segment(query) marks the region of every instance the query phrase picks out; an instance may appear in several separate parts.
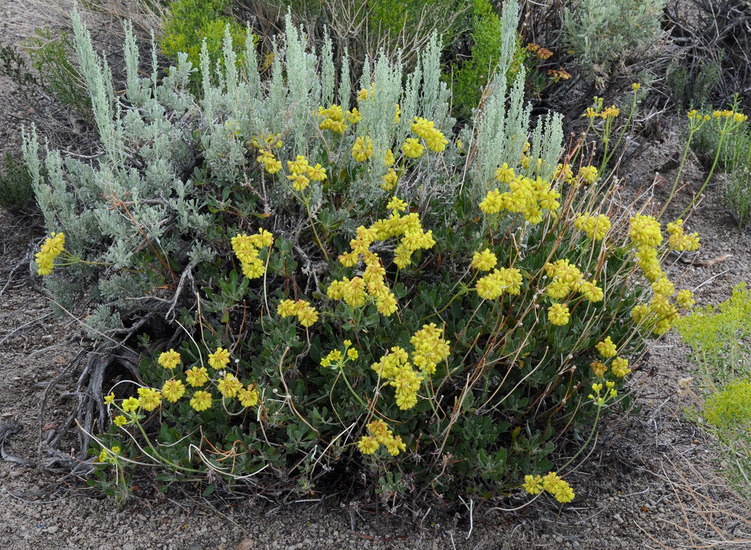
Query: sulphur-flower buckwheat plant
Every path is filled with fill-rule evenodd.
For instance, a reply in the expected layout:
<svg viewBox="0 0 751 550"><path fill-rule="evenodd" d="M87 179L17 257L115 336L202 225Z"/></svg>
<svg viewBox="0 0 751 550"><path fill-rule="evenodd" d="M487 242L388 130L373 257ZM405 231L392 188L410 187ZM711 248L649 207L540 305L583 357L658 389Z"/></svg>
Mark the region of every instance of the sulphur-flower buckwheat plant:
<svg viewBox="0 0 751 550"><path fill-rule="evenodd" d="M95 53L81 21L74 18L77 45L101 141L101 154L94 166L40 148L34 132L25 134L24 154L51 239L38 254L39 271L55 270L43 281L58 303L68 309L86 294L93 304L88 322L102 356L118 366L104 372L131 372L133 381L104 379L102 393L86 405L99 412L83 429L102 440L93 457L118 444L117 466L108 450L98 467L103 475L130 476L139 464L157 464L171 475L277 488L281 478L290 492L324 491L333 471L346 472L379 498L407 499L414 495L505 494L514 490L548 494L563 504L574 499L574 490L562 479L571 463L553 465L557 447L575 429L596 432L600 416L629 398L623 388L649 336L669 330L693 298L666 278L661 263L669 247L687 250L699 241L675 221L664 236L657 216L620 213L606 163L585 166L578 150L563 151L562 117L553 114L535 121L524 102L525 68L506 82L517 44L518 2L503 2L501 59L472 122L458 125L450 115L451 93L441 78L439 40L432 36L411 72L383 56L366 60L359 83L350 81L348 60L335 70L332 44L318 49L290 21L262 71L254 39L245 39L240 60L227 34L223 64L212 63L206 51L197 67L179 55L177 66L145 80L133 32L126 31L124 96L115 95L107 64ZM625 118L614 109L598 107L597 119L602 125ZM590 434L574 458L582 461L594 436ZM65 249L77 261L53 261ZM200 100L189 90L200 74Z"/></svg>

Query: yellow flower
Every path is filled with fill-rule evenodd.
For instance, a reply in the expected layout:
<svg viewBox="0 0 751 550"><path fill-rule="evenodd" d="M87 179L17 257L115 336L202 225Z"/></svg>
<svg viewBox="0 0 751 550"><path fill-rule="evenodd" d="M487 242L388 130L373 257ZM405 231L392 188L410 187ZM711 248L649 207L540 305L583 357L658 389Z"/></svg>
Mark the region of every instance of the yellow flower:
<svg viewBox="0 0 751 550"><path fill-rule="evenodd" d="M286 176L290 181L291 179L293 188L298 191L302 191L306 189L309 185L310 181L308 177L303 174L293 174Z"/></svg>
<svg viewBox="0 0 751 550"><path fill-rule="evenodd" d="M659 245L662 241L662 236L659 223L653 216L637 214L630 219L629 236L632 241L638 246L654 247Z"/></svg>
<svg viewBox="0 0 751 550"><path fill-rule="evenodd" d="M139 399L131 396L123 401L121 405L123 411L130 413L135 411L139 408L140 404Z"/></svg>
<svg viewBox="0 0 751 550"><path fill-rule="evenodd" d="M308 167L306 174L311 181L315 181L320 182L326 180L327 176L325 170L321 165L317 163L314 167Z"/></svg>
<svg viewBox="0 0 751 550"><path fill-rule="evenodd" d="M632 371L628 367L628 360L620 357L616 357L611 364L611 371L613 375L619 378L623 378Z"/></svg>
<svg viewBox="0 0 751 550"><path fill-rule="evenodd" d="M608 367L603 363L600 361L595 361L590 364L591 368L592 366L593 373L597 376L603 376L605 372L606 372Z"/></svg>
<svg viewBox="0 0 751 550"><path fill-rule="evenodd" d="M43 276L50 274L54 266L54 259L61 254L64 248L65 236L63 233L53 233L47 238L40 248L40 252L37 253L35 257L38 268L38 274Z"/></svg>
<svg viewBox="0 0 751 550"><path fill-rule="evenodd" d="M197 390L194 394L190 401L190 404L193 409L199 412L206 410L210 408L212 404L212 396L209 392L201 390Z"/></svg>
<svg viewBox="0 0 751 550"><path fill-rule="evenodd" d="M355 124L361 120L362 120L362 116L357 108L353 108L351 111L347 111L346 115L347 121L351 124Z"/></svg>
<svg viewBox="0 0 751 550"><path fill-rule="evenodd" d="M488 271L496 266L497 262L497 256L486 247L483 251L474 253L471 267L483 271Z"/></svg>
<svg viewBox="0 0 751 550"><path fill-rule="evenodd" d="M570 314L568 307L566 305L558 303L554 303L549 307L547 312L548 316L548 319L552 324L560 326L566 325L569 322Z"/></svg>
<svg viewBox="0 0 751 550"><path fill-rule="evenodd" d="M402 212L406 210L408 206L406 202L402 200L395 196L387 203L387 209L393 212Z"/></svg>
<svg viewBox="0 0 751 550"><path fill-rule="evenodd" d="M419 142L417 138L407 138L402 145L402 150L405 156L411 158L418 158L423 155L425 147L421 144Z"/></svg>
<svg viewBox="0 0 751 550"><path fill-rule="evenodd" d="M167 352L161 353L158 359L158 364L167 369L172 370L181 362L181 358L180 354L172 349Z"/></svg>
<svg viewBox="0 0 751 550"><path fill-rule="evenodd" d="M674 291L674 287L673 283L668 280L665 276L663 276L651 284L651 288L655 294L659 294L667 297L672 296Z"/></svg>
<svg viewBox="0 0 751 550"><path fill-rule="evenodd" d="M221 370L226 367L230 360L229 351L223 348L219 347L215 352L209 355L208 359L209 365L213 368L217 370Z"/></svg>
<svg viewBox="0 0 751 550"><path fill-rule="evenodd" d="M114 424L119 427L121 427L127 424L128 422L127 418L126 417L122 415L117 415L114 420Z"/></svg>
<svg viewBox="0 0 751 550"><path fill-rule="evenodd" d="M139 400L142 407L145 411L151 411L157 408L161 403L161 391L153 388L138 388Z"/></svg>
<svg viewBox="0 0 751 550"><path fill-rule="evenodd" d="M373 143L369 136L363 137L361 136L356 138L355 142L352 147L352 156L356 162L363 162L370 158L373 152Z"/></svg>
<svg viewBox="0 0 751 550"><path fill-rule="evenodd" d="M104 403L108 405L110 405L114 403L115 396L114 393L111 393L104 397Z"/></svg>
<svg viewBox="0 0 751 550"><path fill-rule="evenodd" d="M300 325L307 328L313 325L318 319L318 314L315 308L308 305L305 308L298 312L298 318Z"/></svg>
<svg viewBox="0 0 751 550"><path fill-rule="evenodd" d="M362 436L358 443L358 448L362 454L366 455L370 455L375 453L379 446L378 441L374 437L370 436Z"/></svg>
<svg viewBox="0 0 751 550"><path fill-rule="evenodd" d="M580 293L588 300L591 302L598 302L602 300L604 295L603 290L597 286L595 281L583 281L579 289Z"/></svg>
<svg viewBox="0 0 751 550"><path fill-rule="evenodd" d="M357 360L359 356L359 352L354 348L350 348L348 349L347 350L347 357L352 361L353 361Z"/></svg>
<svg viewBox="0 0 751 550"><path fill-rule="evenodd" d="M694 295L689 289L683 289L678 291L676 295L676 301L681 308L687 309L695 304Z"/></svg>
<svg viewBox="0 0 751 550"><path fill-rule="evenodd" d="M217 383L217 388L224 398L232 398L236 397L239 390L243 389L243 384L232 374L228 373Z"/></svg>
<svg viewBox="0 0 751 550"><path fill-rule="evenodd" d="M186 388L182 381L173 379L170 379L165 382L162 389L162 394L169 402L174 403L178 401L184 394Z"/></svg>
<svg viewBox="0 0 751 550"><path fill-rule="evenodd" d="M193 387L201 387L205 385L208 381L209 377L207 369L204 367L199 367L195 366L190 369L186 371L186 379L188 383Z"/></svg>
<svg viewBox="0 0 751 550"><path fill-rule="evenodd" d="M243 407L252 407L257 405L259 398L259 392L254 388L249 385L247 389L243 388L239 389L237 393L237 397Z"/></svg>
<svg viewBox="0 0 751 550"><path fill-rule="evenodd" d="M596 167L592 166L584 166L580 168L578 175L578 179L582 182L586 184L592 184L597 179L598 175L598 171Z"/></svg>
<svg viewBox="0 0 751 550"><path fill-rule="evenodd" d="M498 189L493 189L487 193L486 197L479 205L480 209L487 214L495 214L501 211L502 203L501 195Z"/></svg>
<svg viewBox="0 0 751 550"><path fill-rule="evenodd" d="M384 158L384 162L386 166L392 166L395 162L395 158L393 153L391 149L388 149L385 153Z"/></svg>
<svg viewBox="0 0 751 550"><path fill-rule="evenodd" d="M602 357L607 358L613 357L617 354L617 349L615 345L611 339L609 335L602 341L598 343L595 347Z"/></svg>
<svg viewBox="0 0 751 550"><path fill-rule="evenodd" d="M639 83L633 83L632 86L632 88L634 92L638 92L641 86L641 84Z"/></svg>
<svg viewBox="0 0 751 550"><path fill-rule="evenodd" d="M540 494L543 490L543 485L541 476L537 475L534 476L530 475L525 475L525 481L522 487L530 494L535 495Z"/></svg>
<svg viewBox="0 0 751 550"><path fill-rule="evenodd" d="M501 167L496 170L495 175L496 179L502 183L507 184L514 180L516 176L513 169L509 167L507 163L503 163Z"/></svg>

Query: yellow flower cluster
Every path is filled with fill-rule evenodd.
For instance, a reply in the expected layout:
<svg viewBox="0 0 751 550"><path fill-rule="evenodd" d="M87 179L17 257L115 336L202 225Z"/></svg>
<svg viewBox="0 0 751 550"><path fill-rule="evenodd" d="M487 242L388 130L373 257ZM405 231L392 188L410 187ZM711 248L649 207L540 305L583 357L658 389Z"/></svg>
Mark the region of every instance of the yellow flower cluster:
<svg viewBox="0 0 751 550"><path fill-rule="evenodd" d="M560 205L557 200L561 195L552 188L548 182L540 178L533 179L522 176L516 176L508 184L510 191L502 193L497 189L491 190L479 205L480 209L487 214L496 214L503 210L515 213L522 213L526 221L535 224L539 223L543 220L542 209L557 210ZM507 180L507 174L502 172L501 177Z"/></svg>
<svg viewBox="0 0 751 550"><path fill-rule="evenodd" d="M343 134L347 127L344 122L344 115L342 107L334 104L327 108L319 107L317 114L324 120L319 124L319 129L324 130L329 130L336 133Z"/></svg>
<svg viewBox="0 0 751 550"><path fill-rule="evenodd" d="M610 364L611 371L617 378L623 378L632 371L628 367L628 360L617 356L617 348L609 335L604 340L599 342L595 347L601 356L605 359L613 358ZM609 367L602 361L597 360L591 363L593 373L597 376L603 376ZM612 388L611 382L608 382L608 387ZM597 393L599 391L597 387L593 387Z"/></svg>
<svg viewBox="0 0 751 550"><path fill-rule="evenodd" d="M580 213L574 221L574 226L578 229L582 230L587 234L589 238L599 241L603 239L611 227L611 223L608 217L601 214L595 215L591 215L584 213Z"/></svg>
<svg viewBox="0 0 751 550"><path fill-rule="evenodd" d="M220 379L217 384L217 388L223 397L228 398L235 398L239 390L243 389L243 385L237 377L230 373L226 373L223 378Z"/></svg>
<svg viewBox="0 0 751 550"><path fill-rule="evenodd" d="M209 365L214 369L218 370L222 370L226 368L230 361L230 355L228 350L219 346L216 351L211 354L209 354L208 359Z"/></svg>
<svg viewBox="0 0 751 550"><path fill-rule="evenodd" d="M520 270L516 268L508 268L502 267L494 269L487 275L479 279L476 284L476 290L479 297L485 300L494 300L498 298L505 292L511 295L519 295L522 282L522 276Z"/></svg>
<svg viewBox="0 0 751 550"><path fill-rule="evenodd" d="M388 203L388 207L393 213L386 219L380 219L368 228L362 226L358 227L356 237L350 241L351 251L340 255L339 260L345 266L354 267L362 257L366 267L362 277L346 278L332 282L327 291L329 297L336 300L342 300L354 307L360 307L368 301L368 297L374 300L379 312L384 315L389 316L397 310L397 301L386 282L385 271L380 257L368 249L374 241L384 241L394 237L401 237L394 251L394 262L399 268L403 268L411 263L412 254L419 249L428 249L435 245L431 230L424 232L418 214L413 213L403 216L399 211L408 209L406 203L395 197Z"/></svg>
<svg viewBox="0 0 751 550"><path fill-rule="evenodd" d="M315 308L310 305L307 301L300 299L296 301L285 299L279 303L277 310L278 313L281 317L296 316L300 325L307 328L313 325L318 319L318 313Z"/></svg>
<svg viewBox="0 0 751 550"><path fill-rule="evenodd" d="M628 235L637 247L655 247L660 245L662 241L662 236L659 222L653 216L638 214L630 219Z"/></svg>
<svg viewBox="0 0 751 550"><path fill-rule="evenodd" d="M352 156L356 162L364 162L372 156L373 150L373 143L370 137L364 136L366 137L361 136L357 137L352 147Z"/></svg>
<svg viewBox="0 0 751 550"><path fill-rule="evenodd" d="M495 174L496 180L504 184L510 184L516 177L514 170L508 166L508 164L504 162L501 167L496 170Z"/></svg>
<svg viewBox="0 0 751 550"><path fill-rule="evenodd" d="M406 351L399 346L391 347L391 352L383 356L379 362L372 364L371 368L379 374L380 378L386 381L391 386L395 388L395 397L397 406L402 410L412 409L417 404L417 393L423 380L424 375L413 368Z"/></svg>
<svg viewBox="0 0 751 550"><path fill-rule="evenodd" d="M570 312L568 306L560 303L554 303L547 309L547 317L549 322L554 325L562 326L568 324L570 317Z"/></svg>
<svg viewBox="0 0 751 550"><path fill-rule="evenodd" d="M172 370L178 366L181 362L181 358L180 354L173 349L171 349L167 352L162 352L158 358L157 362L161 366L168 370Z"/></svg>
<svg viewBox="0 0 751 550"><path fill-rule="evenodd" d="M733 110L715 110L712 114L713 117L717 119L723 118L727 119L732 118L735 123L740 123L746 121L748 117L744 114Z"/></svg>
<svg viewBox="0 0 751 550"><path fill-rule="evenodd" d="M497 263L497 256L487 248L482 251L474 253L471 265L472 268L482 271L488 271L494 268Z"/></svg>
<svg viewBox="0 0 751 550"><path fill-rule="evenodd" d="M185 393L186 388L183 382L179 380L171 379L165 382L161 391L163 397L172 403L177 402Z"/></svg>
<svg viewBox="0 0 751 550"><path fill-rule="evenodd" d="M373 421L368 424L367 428L370 435L362 436L358 443L358 447L362 454L367 455L374 454L382 443L385 446L390 455L396 456L401 452L406 450L406 444L402 441L401 436L394 436L386 423L382 421Z"/></svg>
<svg viewBox="0 0 751 550"><path fill-rule="evenodd" d="M449 342L443 339L441 332L434 323L424 326L414 334L411 340L414 350L411 357L411 362L407 351L396 345L376 363L372 364L371 368L378 373L379 377L395 388L396 405L403 411L414 407L417 402L417 392L425 375L431 375L435 373L437 363L446 360L449 354Z"/></svg>
<svg viewBox="0 0 751 550"><path fill-rule="evenodd" d="M582 166L579 170L578 175L575 181L577 181L586 184L591 184L595 182L599 174L597 168L593 166Z"/></svg>
<svg viewBox="0 0 751 550"><path fill-rule="evenodd" d="M575 183L573 172L570 165L566 163L567 164L558 164L555 169L553 173L552 180L557 181L561 180L571 185Z"/></svg>
<svg viewBox="0 0 751 550"><path fill-rule="evenodd" d="M278 149L282 147L283 144L280 138L281 134L277 133L277 134L262 135L258 136L252 138L251 142L252 146L259 150L266 149L270 150L273 146Z"/></svg>
<svg viewBox="0 0 751 550"><path fill-rule="evenodd" d="M327 356L322 359L320 363L322 367L327 368L331 367L335 369L342 368L347 361L354 361L358 359L359 353L356 349L352 347L352 342L349 340L344 340L344 353L337 349L331 351Z"/></svg>
<svg viewBox="0 0 751 550"><path fill-rule="evenodd" d="M547 276L552 279L545 290L546 294L551 298L555 300L559 300L567 297L570 292L577 291L591 302L598 302L602 300L603 296L603 290L598 287L595 280L589 281L585 281L582 273L576 266L571 264L569 260L564 258L551 263L549 261L543 266Z"/></svg>
<svg viewBox="0 0 751 550"><path fill-rule="evenodd" d="M576 495L567 482L562 479L554 472L550 472L543 477L539 475L526 475L523 487L528 493L534 495L539 494L545 491L551 494L559 503L567 503L572 501Z"/></svg>
<svg viewBox="0 0 751 550"><path fill-rule="evenodd" d="M257 162L264 165L265 170L270 174L274 174L278 172L282 169L282 165L281 161L276 158L271 150L267 148L259 150L259 155L257 158Z"/></svg>
<svg viewBox="0 0 751 550"><path fill-rule="evenodd" d="M45 240L35 258L38 270L38 274L44 276L50 274L54 266L54 260L63 252L65 241L65 237L64 233L56 233L52 232L50 237Z"/></svg>
<svg viewBox="0 0 751 550"><path fill-rule="evenodd" d="M694 251L699 249L700 245L700 240L696 232L688 235L684 233L682 218L667 224L667 230L670 235L668 241L669 246L672 250L681 251Z"/></svg>
<svg viewBox="0 0 751 550"><path fill-rule="evenodd" d="M244 233L238 234L231 239L231 245L236 256L241 263L243 274L249 279L253 279L261 277L264 272L264 266L263 262L259 257L259 249L272 246L274 239L271 233L263 229L259 229L258 233L252 235L248 235Z"/></svg>
<svg viewBox="0 0 751 550"><path fill-rule="evenodd" d="M435 323L430 323L429 325L425 325L413 335L410 341L414 349L412 353L412 363L421 371L431 375L435 374L437 364L442 361L447 360L450 350L449 341L444 340L442 331L438 329Z"/></svg>
<svg viewBox="0 0 751 550"><path fill-rule="evenodd" d="M410 125L410 130L424 140L430 150L438 153L444 151L448 141L440 130L436 129L433 121L429 121L424 118L415 117L413 122Z"/></svg>
<svg viewBox="0 0 751 550"><path fill-rule="evenodd" d="M417 138L407 138L402 145L402 151L405 156L409 158L419 158L424 152L425 147L419 142Z"/></svg>
<svg viewBox="0 0 751 550"><path fill-rule="evenodd" d="M142 387L137 390L139 396L138 400L141 407L146 411L150 412L160 406L162 397L161 391L153 388Z"/></svg>
<svg viewBox="0 0 751 550"><path fill-rule="evenodd" d="M292 181L293 188L298 191L302 191L306 189L311 181L324 181L327 177L325 169L318 162L315 166L311 166L305 156L301 155L297 155L296 160L287 162L290 174L286 176L288 180Z"/></svg>
<svg viewBox="0 0 751 550"><path fill-rule="evenodd" d="M602 341L598 343L595 347L600 354L604 358L610 358L616 356L617 352L617 349L610 336L608 336Z"/></svg>
<svg viewBox="0 0 751 550"><path fill-rule="evenodd" d="M660 266L656 247L663 241L659 223L651 216L638 215L631 219L629 236L637 248L636 255L637 263L646 279L652 283L653 296L649 303L636 305L631 313L632 319L649 327L655 335L661 335L668 331L679 317L677 309L670 301L675 291L674 285L666 278ZM669 246L676 250L696 250L700 245L698 234L687 235L683 232L682 219L668 224ZM694 302L692 293L684 289L675 294L677 305L684 308L691 307Z"/></svg>

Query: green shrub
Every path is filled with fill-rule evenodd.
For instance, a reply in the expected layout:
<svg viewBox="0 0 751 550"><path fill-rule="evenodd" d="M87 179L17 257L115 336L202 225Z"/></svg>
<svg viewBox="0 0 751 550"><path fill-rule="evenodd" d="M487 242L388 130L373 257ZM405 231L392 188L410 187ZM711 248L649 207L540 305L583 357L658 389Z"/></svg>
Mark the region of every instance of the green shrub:
<svg viewBox="0 0 751 550"><path fill-rule="evenodd" d="M502 56L478 118L455 134L448 89L440 79L440 49L435 35L410 74L384 56L366 64L353 102L345 57L336 90L331 47L312 52L288 16L285 40L274 49L269 79L262 89L254 48L248 39L244 54L245 79L238 75L229 33L225 37L224 70L216 71L205 48L201 56L202 100L198 103L187 85L193 67L185 54L163 80L139 77L136 45L129 31L126 41L127 97L121 102L109 94L109 79L76 15L73 24L104 152L95 167L48 150L41 163L35 135L25 135L24 152L51 237L36 256L40 274L59 305L69 308L84 292L98 309L87 321L93 334L124 338L142 354L137 378L102 388L91 382L103 422L111 423L97 439L97 473L103 484L126 480L134 462L162 464L164 483L181 473L305 492L336 479L360 480L384 499L468 490L487 496L520 487L568 502L574 492L552 469L564 470L571 463L551 463L563 437L589 445L600 414L618 402L630 357L641 349L646 335L668 330L691 293L674 291L657 261L662 235L659 223L648 216L607 218L614 191L598 179L596 168L558 166L563 136L560 117L551 115L532 126L521 77L507 94L506 70L513 58L519 5L505 2ZM93 404L80 417L84 431L92 432Z"/></svg>
<svg viewBox="0 0 751 550"><path fill-rule="evenodd" d="M74 48L66 31L54 31L48 28L37 30L35 36L28 39L26 48L30 56L32 65L39 75L39 81L47 91L64 105L71 107L82 117L89 118L91 114L91 110L88 96L83 78L78 68L73 64Z"/></svg>
<svg viewBox="0 0 751 550"><path fill-rule="evenodd" d="M563 15L563 29L564 41L588 74L602 85L612 75L613 71L619 64L629 60L634 61L644 54L662 35L660 15L668 0L581 0L572 7L565 9Z"/></svg>
<svg viewBox="0 0 751 550"><path fill-rule="evenodd" d="M472 110L479 105L483 90L497 70L501 57L503 32L501 19L488 0L473 0L473 5L470 39L472 45L470 58L452 68L452 93L455 116L461 120L472 120ZM513 58L506 69L508 81L512 82L519 71L526 56L526 50L521 45L521 41L517 40Z"/></svg>
<svg viewBox="0 0 751 550"><path fill-rule="evenodd" d="M202 45L205 39L209 57L212 63L222 59L223 40L226 26L228 26L231 38L240 51L244 47L245 37L245 30L239 23L225 13L228 4L228 0L174 0L168 5L166 17L163 21L163 28L159 43L162 51L176 61L178 53L187 53L189 62L198 67Z"/></svg>

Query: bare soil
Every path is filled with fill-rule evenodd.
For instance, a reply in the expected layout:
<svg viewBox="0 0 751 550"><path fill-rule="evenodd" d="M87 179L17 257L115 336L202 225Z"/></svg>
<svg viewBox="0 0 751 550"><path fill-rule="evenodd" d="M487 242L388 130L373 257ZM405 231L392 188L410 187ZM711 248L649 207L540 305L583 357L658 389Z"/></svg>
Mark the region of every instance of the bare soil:
<svg viewBox="0 0 751 550"><path fill-rule="evenodd" d="M469 501L440 509L401 507L386 515L370 503L317 495L281 506L261 498L216 493L209 499L179 488L168 496L143 486L120 507L74 477L44 468L49 457L39 454L39 441L57 432L78 397L74 393L55 401L40 418L40 408L50 381L56 380L53 390L65 395L77 375L70 362L88 349L77 318L54 318L32 267L33 253L45 231L36 220L0 209L0 484L0 547L10 550L66 548L179 549L318 548L437 549L452 548L495 549L548 548L552 549L751 548L751 514L747 501L732 491L720 473L716 443L686 417L685 410L699 403L692 380L697 371L676 333L656 341L630 381L639 406L629 414L611 415L604 420L588 459L566 476L578 494L573 503L564 506L542 499L515 510L526 498L480 503ZM701 235L703 246L691 263L678 259L669 267L669 276L682 288L694 289L699 306L728 299L734 284L751 279L751 233L739 230L721 202L721 186L710 183L701 204L686 224ZM624 168L620 194L625 205L638 196L657 209L668 194L675 176L673 159L681 152L676 120L664 120L662 142L648 143L636 160ZM19 126L41 115L18 102L14 82L0 76L0 153L19 150ZM18 43L49 20L12 0L0 0L0 43ZM706 174L690 160L681 182L685 183L667 214L678 214L697 192Z"/></svg>

